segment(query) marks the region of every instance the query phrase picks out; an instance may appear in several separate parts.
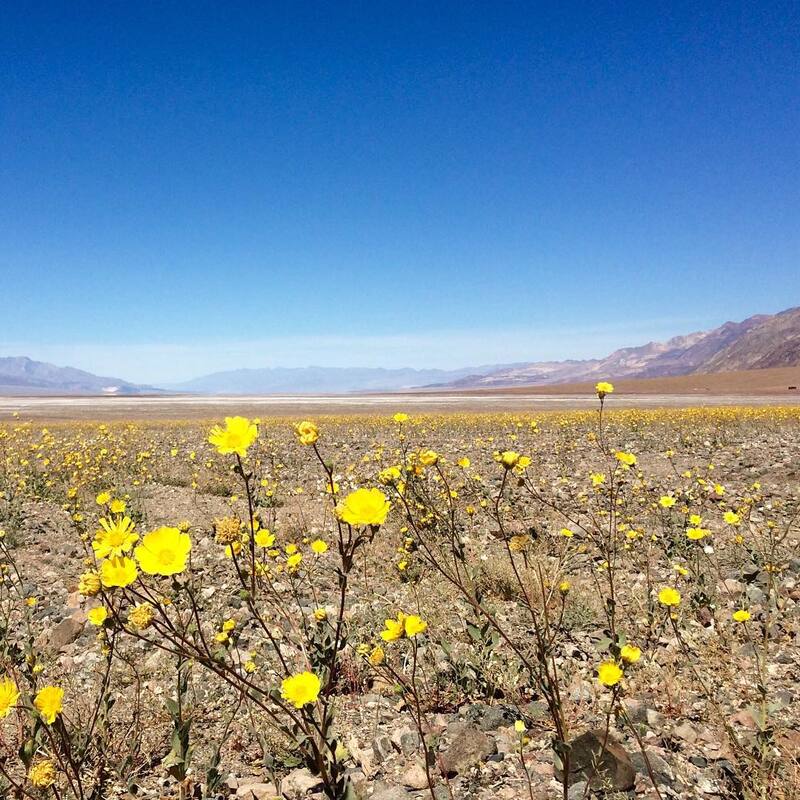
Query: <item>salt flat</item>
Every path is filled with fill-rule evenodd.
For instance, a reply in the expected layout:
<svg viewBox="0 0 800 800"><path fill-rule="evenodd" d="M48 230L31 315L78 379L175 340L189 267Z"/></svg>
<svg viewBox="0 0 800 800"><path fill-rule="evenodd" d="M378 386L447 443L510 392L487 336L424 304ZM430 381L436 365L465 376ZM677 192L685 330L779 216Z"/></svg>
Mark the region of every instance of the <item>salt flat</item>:
<svg viewBox="0 0 800 800"><path fill-rule="evenodd" d="M361 394L331 396L315 395L232 396L142 396L132 397L8 396L0 397L0 419L13 418L15 411L22 418L63 420L74 419L193 419L219 417L232 414L287 416L335 414L386 414L401 410L420 413L435 413L440 411L489 412L526 412L597 407L597 397L593 394L547 395L497 392L477 394L439 393ZM616 394L608 402L608 408L653 407L799 405L800 395L752 395L722 394L716 395L672 394L630 395Z"/></svg>

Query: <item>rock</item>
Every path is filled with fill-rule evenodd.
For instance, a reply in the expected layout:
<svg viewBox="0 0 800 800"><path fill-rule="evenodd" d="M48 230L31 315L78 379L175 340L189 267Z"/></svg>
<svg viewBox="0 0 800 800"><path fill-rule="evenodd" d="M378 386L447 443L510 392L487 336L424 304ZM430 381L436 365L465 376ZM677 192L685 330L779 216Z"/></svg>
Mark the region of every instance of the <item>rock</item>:
<svg viewBox="0 0 800 800"><path fill-rule="evenodd" d="M395 747L403 753L407 757L412 755L418 751L421 743L419 735L416 730L406 727L393 732L391 736L391 740Z"/></svg>
<svg viewBox="0 0 800 800"><path fill-rule="evenodd" d="M587 786L586 781L580 780L573 784L570 788L568 794L568 800L583 800Z"/></svg>
<svg viewBox="0 0 800 800"><path fill-rule="evenodd" d="M289 800L300 800L312 792L321 788L322 783L318 776L314 776L308 769L302 768L298 768L289 773L281 782L281 789L283 796Z"/></svg>
<svg viewBox="0 0 800 800"><path fill-rule="evenodd" d="M760 570L759 570L758 566L751 562L749 562L741 566L741 573L747 582L751 582L755 580L758 575Z"/></svg>
<svg viewBox="0 0 800 800"><path fill-rule="evenodd" d="M538 701L532 701L526 705L524 710L527 717L534 721L541 720L547 717L549 713L549 709L547 705L544 701L536 700Z"/></svg>
<svg viewBox="0 0 800 800"><path fill-rule="evenodd" d="M589 686L583 683L573 689L570 694L570 700L575 703L579 703L583 702L587 703L591 703L594 697L592 690Z"/></svg>
<svg viewBox="0 0 800 800"><path fill-rule="evenodd" d="M641 701L634 699L628 698L622 701L627 715L632 722L643 724L647 722L647 708Z"/></svg>
<svg viewBox="0 0 800 800"><path fill-rule="evenodd" d="M466 720L475 724L483 731L493 731L499 728L511 725L515 722L520 714L509 708L501 706L493 706L481 703L477 703L470 706L464 715Z"/></svg>
<svg viewBox="0 0 800 800"><path fill-rule="evenodd" d="M243 800L274 800L281 796L273 783L266 783L258 781L248 781L244 780L238 784L236 791L236 798Z"/></svg>
<svg viewBox="0 0 800 800"><path fill-rule="evenodd" d="M419 762L415 762L401 773L400 778L400 782L406 787L411 789L420 790L426 788L428 785L427 775L424 766Z"/></svg>
<svg viewBox="0 0 800 800"><path fill-rule="evenodd" d="M71 616L64 619L53 628L45 644L51 649L55 651L61 651L68 645L75 641L83 631L86 620L85 614L81 611L77 611Z"/></svg>
<svg viewBox="0 0 800 800"><path fill-rule="evenodd" d="M383 734L378 736L373 739L372 746L373 751L376 761L380 763L386 760L394 753L394 749L391 738L387 735Z"/></svg>
<svg viewBox="0 0 800 800"><path fill-rule="evenodd" d="M752 585L747 588L746 593L748 604L752 606L759 605L764 605L766 602L766 595L764 591L757 586Z"/></svg>
<svg viewBox="0 0 800 800"><path fill-rule="evenodd" d="M788 729L777 735L776 744L785 757L794 761L800 763L800 730L794 729Z"/></svg>
<svg viewBox="0 0 800 800"><path fill-rule="evenodd" d="M667 785L671 786L674 782L675 777L672 768L662 756L652 748L647 748L646 753L649 764L656 782L659 785ZM637 751L631 755L631 761L638 773L647 777L649 782L649 774L645 760L641 752Z"/></svg>
<svg viewBox="0 0 800 800"><path fill-rule="evenodd" d="M379 782L376 786L370 800L405 800L413 796L405 789L399 787Z"/></svg>
<svg viewBox="0 0 800 800"><path fill-rule="evenodd" d="M721 588L725 592L735 597L741 594L745 591L745 587L741 582L734 578L728 578L722 582Z"/></svg>
<svg viewBox="0 0 800 800"><path fill-rule="evenodd" d="M691 724L685 721L673 728L672 734L690 744L697 742L697 733Z"/></svg>
<svg viewBox="0 0 800 800"><path fill-rule="evenodd" d="M606 736L604 730L592 730L581 735L570 744L570 758L568 782L571 786L580 781L588 781L592 788L602 787L617 790L627 791L634 787L636 773L630 758L624 748L610 733ZM562 770L556 770L556 777L561 780Z"/></svg>
<svg viewBox="0 0 800 800"><path fill-rule="evenodd" d="M355 768L347 769L347 774L351 785L358 799L366 796L367 789L369 785L369 781L366 774L361 769Z"/></svg>
<svg viewBox="0 0 800 800"><path fill-rule="evenodd" d="M496 746L494 741L482 731L469 723L455 722L448 726L447 735L450 743L440 755L440 764L443 773L448 776L463 774L471 767L480 763L496 752Z"/></svg>
<svg viewBox="0 0 800 800"><path fill-rule="evenodd" d="M663 727L665 720L664 715L659 712L652 709L647 709L646 714L646 722L649 728L653 730L658 730Z"/></svg>
<svg viewBox="0 0 800 800"><path fill-rule="evenodd" d="M498 753L503 755L518 752L519 748L519 736L513 731L513 727L499 733L495 737L495 742Z"/></svg>
<svg viewBox="0 0 800 800"><path fill-rule="evenodd" d="M347 740L347 748L356 763L361 767L366 777L372 777L378 769L373 749L371 748L361 748L353 736Z"/></svg>
<svg viewBox="0 0 800 800"><path fill-rule="evenodd" d="M755 730L757 726L756 721L750 709L743 709L730 717L731 724L754 730Z"/></svg>

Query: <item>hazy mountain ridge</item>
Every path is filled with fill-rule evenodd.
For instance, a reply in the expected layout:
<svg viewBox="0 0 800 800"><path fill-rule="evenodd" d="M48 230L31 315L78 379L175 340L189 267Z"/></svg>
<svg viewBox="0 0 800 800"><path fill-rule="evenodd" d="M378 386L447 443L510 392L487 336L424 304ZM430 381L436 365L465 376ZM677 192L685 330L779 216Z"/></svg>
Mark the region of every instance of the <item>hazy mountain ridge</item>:
<svg viewBox="0 0 800 800"><path fill-rule="evenodd" d="M440 383L448 383L470 375L479 375L501 367L491 365L452 370L400 368L395 369L379 368L345 368L312 366L299 368L247 368L214 373L177 384L168 385L170 389L183 392L196 392L214 394L321 393L332 393L396 391ZM501 369L509 369L515 365L506 365Z"/></svg>
<svg viewBox="0 0 800 800"><path fill-rule="evenodd" d="M44 362L37 361L24 357L0 357L0 393L9 394L73 394L77 395L94 394L119 395L145 394L161 391L153 387L137 385L114 377L98 376L85 371L70 367L60 367Z"/></svg>
<svg viewBox="0 0 800 800"><path fill-rule="evenodd" d="M715 329L675 337L665 342L650 342L642 346L621 348L605 358L580 361L548 362L534 362L511 370L499 369L482 376L470 376L452 383L451 387L469 388L503 386L549 384L599 379L664 377L701 373L800 365L800 306L772 315L755 315L739 323L727 322Z"/></svg>
<svg viewBox="0 0 800 800"><path fill-rule="evenodd" d="M355 392L387 392L426 388L456 388L506 387L626 378L652 378L800 365L800 306L772 315L755 315L741 322L728 322L714 329L674 337L665 342L650 342L641 346L620 348L604 358L491 365L451 370L400 368L346 368L324 367L238 369L214 373L165 387L170 391L203 394L345 394ZM165 391L151 386L138 385L118 378L97 376L82 370L35 361L25 357L0 357L0 394L138 395Z"/></svg>

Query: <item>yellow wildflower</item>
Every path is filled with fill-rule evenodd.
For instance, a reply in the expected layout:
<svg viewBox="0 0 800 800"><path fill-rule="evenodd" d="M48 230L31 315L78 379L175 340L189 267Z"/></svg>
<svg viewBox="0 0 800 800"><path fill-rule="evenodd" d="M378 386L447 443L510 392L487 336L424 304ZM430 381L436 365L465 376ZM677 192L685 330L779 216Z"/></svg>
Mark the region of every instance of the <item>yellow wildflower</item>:
<svg viewBox="0 0 800 800"><path fill-rule="evenodd" d="M78 590L81 595L91 597L99 593L101 586L100 576L96 570L91 570L82 574L79 579Z"/></svg>
<svg viewBox="0 0 800 800"><path fill-rule="evenodd" d="M283 699L290 703L297 709L301 708L316 701L319 695L321 688L321 680L313 673L306 671L286 678L281 685L281 695Z"/></svg>
<svg viewBox="0 0 800 800"><path fill-rule="evenodd" d="M595 389L598 395L601 400L605 398L605 396L614 392L614 386L609 382L602 381L595 384Z"/></svg>
<svg viewBox="0 0 800 800"><path fill-rule="evenodd" d="M387 498L380 490L375 488L370 489L362 488L347 495L343 502L337 506L337 514L342 521L355 526L378 526L384 523L391 505Z"/></svg>
<svg viewBox="0 0 800 800"><path fill-rule="evenodd" d="M598 681L603 685L609 687L613 687L620 681L623 676L623 671L615 661L611 660L603 661L597 668L598 676Z"/></svg>
<svg viewBox="0 0 800 800"><path fill-rule="evenodd" d="M630 664L635 663L641 658L641 652L640 648L635 646L626 644L620 649L620 656L623 662Z"/></svg>
<svg viewBox="0 0 800 800"><path fill-rule="evenodd" d="M89 610L87 613L87 618L91 625L99 627L103 625L108 617L108 612L105 606L99 606Z"/></svg>
<svg viewBox="0 0 800 800"><path fill-rule="evenodd" d="M136 564L131 558L125 557L113 557L102 561L100 571L100 578L103 586L108 588L128 586L135 581L138 575Z"/></svg>
<svg viewBox="0 0 800 800"><path fill-rule="evenodd" d="M135 523L128 517L112 519L100 518L101 530L96 532L92 547L98 558L106 558L110 556L120 556L129 551L139 538L133 531Z"/></svg>
<svg viewBox="0 0 800 800"><path fill-rule="evenodd" d="M31 766L28 772L28 779L35 788L40 789L46 789L52 787L56 780L56 771L53 762L47 759L41 759L35 761Z"/></svg>
<svg viewBox="0 0 800 800"><path fill-rule="evenodd" d="M14 681L8 678L4 678L0 683L0 718L5 718L16 704L20 696L20 693Z"/></svg>
<svg viewBox="0 0 800 800"><path fill-rule="evenodd" d="M64 689L54 686L45 686L36 694L33 704L46 724L53 724L58 716L62 712Z"/></svg>
<svg viewBox="0 0 800 800"><path fill-rule="evenodd" d="M155 617L155 611L152 605L148 602L144 602L134 606L128 613L128 622L134 629L143 630L149 627L152 623Z"/></svg>
<svg viewBox="0 0 800 800"><path fill-rule="evenodd" d="M134 552L136 558L142 570L147 574L154 575L169 576L182 573L186 568L186 563L191 547L191 539L189 535L181 532L178 528L168 527L161 527L144 536L141 545L137 546Z"/></svg>
<svg viewBox="0 0 800 800"><path fill-rule="evenodd" d="M317 425L310 421L302 421L295 426L295 431L298 436L300 443L304 445L312 445L317 442L319 435L319 431Z"/></svg>
<svg viewBox="0 0 800 800"><path fill-rule="evenodd" d="M209 434L208 441L215 446L221 455L236 454L241 457L245 457L248 449L258 437L258 427L247 418L237 416L225 418L225 428L218 425L214 426Z"/></svg>
<svg viewBox="0 0 800 800"><path fill-rule="evenodd" d="M681 594L677 589L670 587L664 587L659 591L658 596L659 602L663 605L670 607L679 605L681 601Z"/></svg>

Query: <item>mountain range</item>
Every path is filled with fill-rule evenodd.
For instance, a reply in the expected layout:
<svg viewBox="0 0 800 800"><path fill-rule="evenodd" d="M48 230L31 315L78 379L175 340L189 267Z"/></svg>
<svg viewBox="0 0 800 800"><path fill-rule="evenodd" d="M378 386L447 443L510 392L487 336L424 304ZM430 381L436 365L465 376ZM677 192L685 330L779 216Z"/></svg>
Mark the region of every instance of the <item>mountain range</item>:
<svg viewBox="0 0 800 800"><path fill-rule="evenodd" d="M152 393L162 391L153 387L134 384L118 378L98 376L88 372L70 367L59 367L45 362L35 361L27 357L0 357L0 394L11 395L130 395Z"/></svg>
<svg viewBox="0 0 800 800"><path fill-rule="evenodd" d="M492 365L454 370L424 369L336 368L326 367L239 369L205 375L187 382L156 388L109 377L102 377L70 367L60 367L22 357L0 358L0 394L135 395L166 391L205 394L335 393L393 391L427 388L454 389L549 385L561 383L626 378L648 378L783 367L800 366L800 306L772 315L755 315L741 322L728 322L714 329L675 337L665 342L652 342L639 346L619 349L604 358Z"/></svg>
<svg viewBox="0 0 800 800"><path fill-rule="evenodd" d="M601 359L536 362L466 376L448 384L449 388L503 387L519 385L540 385L605 379L662 377L800 365L800 306L772 315L755 315L741 322L727 322L714 329L675 337L665 342L651 342L641 346L622 348Z"/></svg>
<svg viewBox="0 0 800 800"><path fill-rule="evenodd" d="M482 374L501 369L512 369L518 365L492 365L483 367L450 370L401 368L396 369L374 368L339 368L314 366L299 368L248 368L213 373L182 383L166 386L173 391L209 394L332 393L396 391L433 385L449 384L475 374Z"/></svg>

